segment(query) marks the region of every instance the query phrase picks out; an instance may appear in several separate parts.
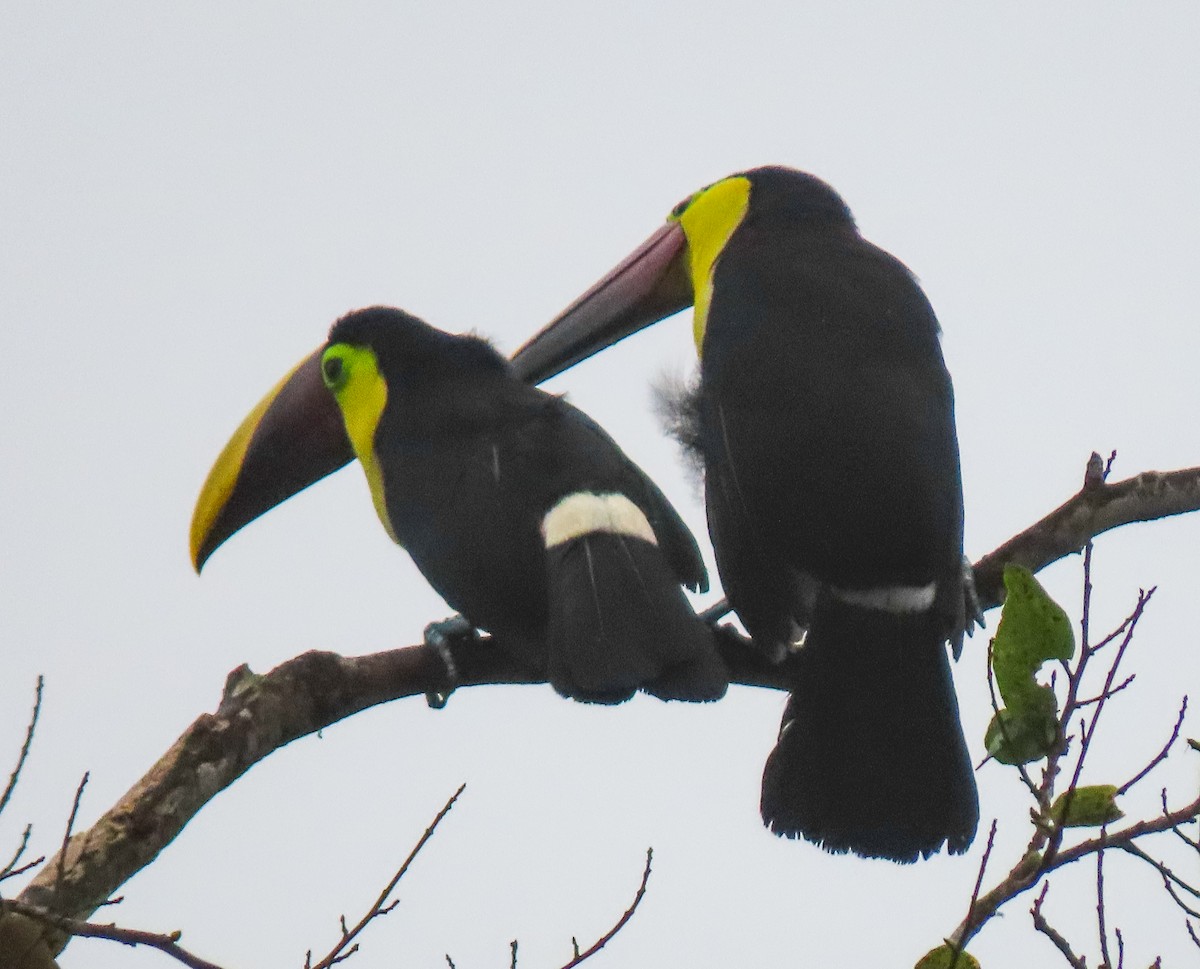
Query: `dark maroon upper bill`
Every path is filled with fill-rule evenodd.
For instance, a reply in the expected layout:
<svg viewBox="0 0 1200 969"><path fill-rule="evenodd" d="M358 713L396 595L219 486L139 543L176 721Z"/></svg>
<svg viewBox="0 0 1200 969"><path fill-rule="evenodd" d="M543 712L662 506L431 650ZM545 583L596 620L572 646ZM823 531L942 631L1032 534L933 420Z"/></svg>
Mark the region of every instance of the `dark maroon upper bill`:
<svg viewBox="0 0 1200 969"><path fill-rule="evenodd" d="M668 222L611 271L514 353L510 359L519 378L535 384L544 381L599 351L644 328L691 305L694 298L686 263L686 235L676 222Z"/></svg>

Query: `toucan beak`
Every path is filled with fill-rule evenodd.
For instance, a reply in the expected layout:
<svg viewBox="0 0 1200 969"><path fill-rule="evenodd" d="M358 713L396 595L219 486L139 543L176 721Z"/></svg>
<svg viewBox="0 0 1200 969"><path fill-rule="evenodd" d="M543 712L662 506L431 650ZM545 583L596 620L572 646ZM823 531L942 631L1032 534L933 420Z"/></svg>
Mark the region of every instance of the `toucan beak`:
<svg viewBox="0 0 1200 969"><path fill-rule="evenodd" d="M235 532L279 503L348 463L355 456L337 403L324 384L320 368L324 345L291 370L249 414L220 453L205 482L194 510L190 533L190 548L193 565L198 572L214 551Z"/></svg>
<svg viewBox="0 0 1200 969"><path fill-rule="evenodd" d="M665 224L616 267L512 355L511 361L518 376L531 383L539 383L628 336L691 305L694 298L687 262L686 236L680 225L673 221Z"/></svg>

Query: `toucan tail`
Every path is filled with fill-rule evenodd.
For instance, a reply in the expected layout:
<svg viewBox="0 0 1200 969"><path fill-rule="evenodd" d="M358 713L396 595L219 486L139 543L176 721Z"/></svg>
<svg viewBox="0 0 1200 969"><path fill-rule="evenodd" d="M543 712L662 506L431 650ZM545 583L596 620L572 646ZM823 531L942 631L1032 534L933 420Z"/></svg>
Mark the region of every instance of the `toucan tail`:
<svg viewBox="0 0 1200 969"><path fill-rule="evenodd" d="M711 630L697 618L659 546L645 514L625 495L580 492L563 499L544 517L543 528L547 549L548 597L548 678L557 691L576 700L618 704L640 689L664 699L715 700L725 695L729 676L718 654Z"/></svg>
<svg viewBox="0 0 1200 969"><path fill-rule="evenodd" d="M761 810L764 821L776 834L807 839L829 850L910 863L947 845L951 853L963 853L973 840L978 822L978 796L962 729L942 630L930 611L903 613L864 608L823 593L814 613L806 642L787 662L794 670L794 685L783 716L779 739L764 769Z"/></svg>

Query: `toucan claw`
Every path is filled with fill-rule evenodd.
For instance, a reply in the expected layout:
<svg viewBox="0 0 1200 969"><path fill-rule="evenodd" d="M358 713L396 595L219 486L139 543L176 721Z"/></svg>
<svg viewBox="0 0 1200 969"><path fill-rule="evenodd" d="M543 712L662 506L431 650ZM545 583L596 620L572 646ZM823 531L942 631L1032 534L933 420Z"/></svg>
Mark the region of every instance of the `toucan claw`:
<svg viewBox="0 0 1200 969"><path fill-rule="evenodd" d="M968 636L973 636L976 627L986 630L986 620L975 582L974 568L969 558L964 555L962 561L963 591L965 603L965 631Z"/></svg>
<svg viewBox="0 0 1200 969"><path fill-rule="evenodd" d="M434 650L443 662L450 685L449 689L442 691L430 691L426 693L426 700L431 709L441 709L445 707L458 682L458 671L451 647L454 641L473 641L478 638L477 629L462 615L454 615L444 620L428 624L423 631L424 644Z"/></svg>

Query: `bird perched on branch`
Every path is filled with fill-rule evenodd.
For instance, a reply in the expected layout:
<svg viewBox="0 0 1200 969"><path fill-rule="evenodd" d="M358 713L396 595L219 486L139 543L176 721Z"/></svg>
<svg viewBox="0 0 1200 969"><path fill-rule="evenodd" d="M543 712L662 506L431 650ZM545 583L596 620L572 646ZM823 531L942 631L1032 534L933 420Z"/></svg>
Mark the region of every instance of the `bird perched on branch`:
<svg viewBox="0 0 1200 969"><path fill-rule="evenodd" d="M965 627L962 500L952 387L942 357L935 313L912 275L898 260L862 238L845 203L829 185L800 171L770 166L736 174L700 190L676 206L661 229L514 355L514 364L539 381L691 304L700 365L698 389L684 406L705 471L707 518L725 594L759 648L785 665L791 690L776 746L765 767L761 804L763 820L778 834L808 838L828 849L907 862L941 849L964 852L977 830L978 801L945 648L949 640L957 654Z"/></svg>
<svg viewBox="0 0 1200 969"><path fill-rule="evenodd" d="M526 668L540 673L564 696L601 703L622 702L639 689L665 699L710 700L724 695L728 679L709 628L696 617L681 588L707 589L707 575L695 540L659 489L594 421L562 399L529 386L496 350L481 338L443 332L396 308L376 307L351 313L334 323L327 343L282 380L243 423L216 463L198 500L190 545L197 570L229 534L344 462L348 448L361 461L379 519L393 540L404 547L435 590L473 626L493 632Z"/></svg>

